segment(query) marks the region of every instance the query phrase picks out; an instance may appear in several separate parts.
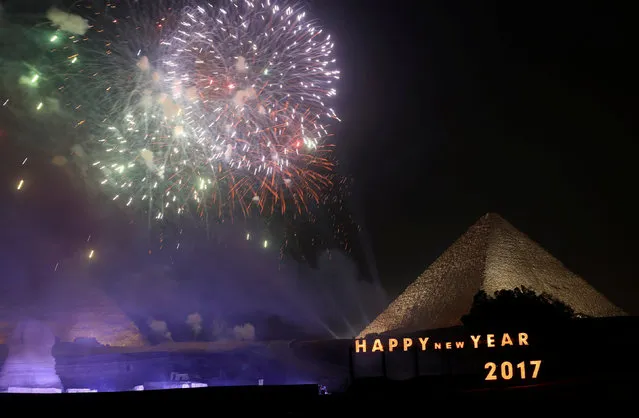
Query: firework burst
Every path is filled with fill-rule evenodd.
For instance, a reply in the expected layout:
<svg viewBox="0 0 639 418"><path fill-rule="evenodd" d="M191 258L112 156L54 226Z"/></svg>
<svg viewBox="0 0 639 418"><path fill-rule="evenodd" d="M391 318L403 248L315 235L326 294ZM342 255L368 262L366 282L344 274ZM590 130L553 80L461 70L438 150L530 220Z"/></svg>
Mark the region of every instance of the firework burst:
<svg viewBox="0 0 639 418"><path fill-rule="evenodd" d="M100 10L90 3L77 2L71 14L55 10L48 12L48 22L27 31L45 53L21 65L20 83L28 87L29 101L26 108L41 118L54 113L77 129L67 140L90 183L97 183L110 198L162 220L171 214L198 213L233 214L238 208L246 215L255 208L262 213L306 212L311 204L320 204L333 182L331 145L327 143L330 123L339 119L327 103L336 93L333 85L339 77L332 54L333 42L315 22L307 21L304 12L295 3L222 0L212 4L192 5L184 1L174 10L154 4L119 7L108 3Z"/></svg>
<svg viewBox="0 0 639 418"><path fill-rule="evenodd" d="M196 133L184 124L182 110L165 88L161 73L154 67L152 57L157 51L162 35L165 9L151 9L127 8L123 10L107 7L103 10L96 10L88 5L79 9L87 19L87 30L80 36L70 33L61 25L51 39L59 44L50 52L59 59L54 61L60 84L58 90L67 108L72 108L75 125L84 139L74 145L74 151L86 166L89 181L96 183L114 200L137 209L141 209L157 219L163 219L166 213L182 214L195 203L197 208L208 203L206 190L213 187L212 177L200 163Z"/></svg>
<svg viewBox="0 0 639 418"><path fill-rule="evenodd" d="M337 93L332 84L339 78L339 71L335 70L331 38L314 22L307 22L300 7L292 3L258 2L228 0L184 8L171 36L162 41L163 50L161 62L166 82L170 83L173 94L184 110L186 123L198 134L197 141L203 151L201 164L232 171L233 181L230 188L231 195L240 202L255 202L262 209L279 207L285 212L289 201L299 213L306 209L309 202L321 202L321 196L331 183L330 149L324 142L329 133L327 124L337 119L336 112L325 104Z"/></svg>

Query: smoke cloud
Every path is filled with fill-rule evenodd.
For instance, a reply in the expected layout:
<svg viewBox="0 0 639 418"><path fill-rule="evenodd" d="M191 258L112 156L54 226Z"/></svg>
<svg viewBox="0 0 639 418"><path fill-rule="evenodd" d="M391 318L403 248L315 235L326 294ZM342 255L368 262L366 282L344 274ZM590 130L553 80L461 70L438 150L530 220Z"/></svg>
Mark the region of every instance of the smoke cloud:
<svg viewBox="0 0 639 418"><path fill-rule="evenodd" d="M169 332L167 323L164 321L152 319L148 319L148 325L151 331L156 336L170 341L174 340L172 338L171 332Z"/></svg>
<svg viewBox="0 0 639 418"><path fill-rule="evenodd" d="M211 322L211 340L216 341L223 340L226 336L228 331L228 327L225 321L220 319L214 318Z"/></svg>
<svg viewBox="0 0 639 418"><path fill-rule="evenodd" d="M194 338L198 338L196 337L201 333L202 329L202 318L200 314L198 313L193 313L188 315L186 320L185 323L191 328Z"/></svg>
<svg viewBox="0 0 639 418"><path fill-rule="evenodd" d="M19 249L20 261L9 267L16 267L6 276L15 279L3 281L3 292L8 296L26 293L31 282L23 271L26 259L37 257L43 266L43 272L37 272L44 280L54 274L56 286L73 277L84 282L97 278L105 291L151 340L158 342L170 340L176 341L241 339L346 338L356 336L387 304L386 295L378 285L361 279L357 268L347 255L339 252L325 253L320 256L316 269L287 259L280 261L277 248L265 248L257 233L252 234L249 241L243 225L222 226L201 243L193 235L185 236L179 249L154 250L150 255L148 237L127 223L119 227L110 220L99 229L93 222L91 243L87 243L86 227L81 229L77 244L82 246L75 267L62 250L52 252L52 242L64 242L54 234L45 246L42 242L48 233L37 225L24 226L15 220L8 221L6 231L17 238L4 241L9 254L13 254L18 249L9 247L9 243L29 243L29 247ZM99 249L99 257L88 261L86 255L87 246ZM60 233L66 238L71 227L65 227ZM25 236L30 231L33 239L26 240ZM43 246L34 248L32 243Z"/></svg>
<svg viewBox="0 0 639 418"><path fill-rule="evenodd" d="M53 7L47 11L46 16L53 24L63 31L78 35L84 35L89 27L88 22L80 16L65 12Z"/></svg>
<svg viewBox="0 0 639 418"><path fill-rule="evenodd" d="M233 329L233 333L236 339L242 341L251 341L255 339L255 328L251 323L247 323L240 326L235 326Z"/></svg>
<svg viewBox="0 0 639 418"><path fill-rule="evenodd" d="M166 321L176 341L198 339L217 340L237 337L236 328L251 323L255 339L297 338L301 336L348 338L357 335L387 304L387 296L379 285L361 279L357 268L347 255L339 252L325 253L320 256L317 269L288 260L280 261L273 249L264 247L261 240L246 241L247 234L232 225L229 229L220 228L203 249L189 248L189 241L181 242L180 250L171 256L172 264L159 266L154 264L144 266L135 274L112 273L107 279L113 295L130 315L139 318L153 317Z"/></svg>

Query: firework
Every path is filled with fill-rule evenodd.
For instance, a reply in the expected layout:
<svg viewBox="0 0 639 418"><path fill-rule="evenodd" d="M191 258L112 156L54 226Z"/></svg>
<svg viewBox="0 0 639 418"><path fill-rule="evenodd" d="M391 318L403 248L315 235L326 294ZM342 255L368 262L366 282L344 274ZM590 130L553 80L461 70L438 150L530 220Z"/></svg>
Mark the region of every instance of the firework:
<svg viewBox="0 0 639 418"><path fill-rule="evenodd" d="M304 19L304 13L295 7L227 1L205 6L181 7L176 21L171 21L166 10L128 12L123 18L94 13L91 34L82 39L90 45L81 72L84 77L69 76L76 84L81 79L90 95L90 112L78 124L85 124L93 132L85 153L93 158L91 165L102 186L113 198L133 207L142 207L159 220L169 213L179 214L194 207L200 215L213 207L218 216L239 209L247 215L252 207L271 213L277 208L283 213L290 208L299 212L308 210L310 204L321 202L332 181L330 147L323 142L329 134L326 123L338 117L324 102L336 94L332 84L339 76L331 56L333 44L320 28ZM196 31L184 31L191 24L198 26Z"/></svg>
<svg viewBox="0 0 639 418"><path fill-rule="evenodd" d="M229 192L238 200L257 202L261 208L279 205L284 212L288 201L299 211L306 209L309 201L319 202L330 183L331 162L328 157L330 149L324 145L329 121L338 119L335 113L326 103L337 93L332 84L339 78L339 71L335 70L331 39L316 23L307 21L301 8L293 3L279 2L258 2L228 0L186 7L182 11L172 35L162 41L163 50L161 64L166 82L170 83L173 95L185 111L186 122L198 136L196 142L203 148L202 163L232 171L234 179Z"/></svg>
<svg viewBox="0 0 639 418"><path fill-rule="evenodd" d="M31 93L26 107L41 118L53 114L77 130L66 139L89 182L98 183L109 198L128 206L143 210L156 219L195 210L200 216L213 208L218 215L234 212L238 206L247 215L253 206L264 212L306 211L311 203L321 203L332 182L331 146L326 144L329 124L338 118L327 103L335 94L333 84L339 77L332 56L332 41L297 5L225 1L199 6L181 6L175 11L155 5L95 8L78 3L72 16L56 10L49 11L47 23L29 31L43 53L21 67L20 83Z"/></svg>
<svg viewBox="0 0 639 418"><path fill-rule="evenodd" d="M128 6L122 10L110 6L101 11L81 4L77 11L87 19L59 12L49 13L49 20L58 28L50 36L48 78L55 78L57 95L78 130L72 150L91 184L97 184L113 200L136 209L142 209L155 219L163 219L166 214L180 214L192 207L189 203L194 202L196 210L208 207L213 199L225 205L224 193L210 167L202 164L198 135L189 125L184 124L183 111L173 98L154 62L153 55L157 54L168 10L161 8L139 8ZM69 20L86 23L82 33L65 25ZM223 174L216 177L228 178Z"/></svg>
<svg viewBox="0 0 639 418"><path fill-rule="evenodd" d="M177 167L188 170L188 148L181 148L184 153L177 158L172 139L182 136L180 113L168 94L163 93L159 74L153 70L146 54L153 52L161 36L157 31L154 16L137 13L119 15L121 11L108 8L97 10L81 4L77 11L83 16L50 10L47 16L56 29L50 36L48 78L55 80L57 97L77 130L72 150L90 182L97 183L112 199L137 208L142 208L160 220L166 208L177 201L176 210L180 214L185 197L170 183L174 178L179 186ZM76 22L72 27L65 22Z"/></svg>
<svg viewBox="0 0 639 418"><path fill-rule="evenodd" d="M42 126L59 121L75 127L90 127L90 134L98 133L109 125L108 120L118 119L130 107L139 103L148 85L147 78L132 70L144 63L144 53L158 42L159 37L148 27L155 27L152 23L140 24L130 16L126 16L124 24L120 25L120 18L114 15L119 11L108 6L101 10L96 10L78 1L71 13L52 8L46 14L46 20L37 19L30 15L11 16L11 21L4 22L0 29L4 38L8 40L2 51L4 91L13 97L10 107L11 111L23 111L18 116L24 120L36 118ZM47 136L52 142L61 139L55 129L50 129ZM91 139L84 138L83 143Z"/></svg>

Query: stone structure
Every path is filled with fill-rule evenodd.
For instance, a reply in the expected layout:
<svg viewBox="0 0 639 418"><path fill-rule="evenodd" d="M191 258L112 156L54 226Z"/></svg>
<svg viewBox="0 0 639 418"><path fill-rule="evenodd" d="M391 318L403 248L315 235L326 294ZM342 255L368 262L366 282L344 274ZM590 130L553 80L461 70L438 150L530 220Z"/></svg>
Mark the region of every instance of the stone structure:
<svg viewBox="0 0 639 418"><path fill-rule="evenodd" d="M55 337L49 328L45 323L34 320L25 320L17 324L8 342L9 351L0 373L0 389L5 391L11 388L50 388L61 389L62 385L60 379L56 373L56 363L52 353L52 348L55 342Z"/></svg>
<svg viewBox="0 0 639 418"><path fill-rule="evenodd" d="M62 342L72 342L78 339L94 339L103 345L135 347L145 345L145 340L137 327L108 295L96 286L77 282L66 284L61 284L48 290L47 297L35 311L50 328L55 336ZM22 315L9 309L4 309L0 314L0 344L5 344L16 325L22 319Z"/></svg>
<svg viewBox="0 0 639 418"><path fill-rule="evenodd" d="M613 304L581 278L568 270L565 266L528 237L519 231L498 215L486 214L456 241L374 320L360 333L359 337L401 329L407 331L442 328L459 325L461 317L469 311L476 293L481 289L490 295L499 290L508 289L524 286L539 293L546 293L570 306L578 313L596 317L620 316L626 314Z"/></svg>
<svg viewBox="0 0 639 418"><path fill-rule="evenodd" d="M103 345L132 347L145 345L145 341L138 328L126 315L113 300L97 287L77 285L67 291L65 295L60 295L53 305L52 325L55 333L62 342L72 342L79 338L84 339L94 338L99 343Z"/></svg>

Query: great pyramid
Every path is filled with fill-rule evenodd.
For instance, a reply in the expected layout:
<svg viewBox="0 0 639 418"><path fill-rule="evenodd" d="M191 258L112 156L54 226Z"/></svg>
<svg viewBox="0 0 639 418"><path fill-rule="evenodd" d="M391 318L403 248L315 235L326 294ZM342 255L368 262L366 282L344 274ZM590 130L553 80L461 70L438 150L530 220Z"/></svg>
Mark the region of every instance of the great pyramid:
<svg viewBox="0 0 639 418"><path fill-rule="evenodd" d="M469 311L476 293L481 289L490 295L499 290L508 289L524 286L538 293L547 293L570 306L578 313L595 317L622 316L624 312L613 304L581 278L568 270L563 264L497 214L486 214L458 239L410 285L374 320L360 333L359 337L396 330L409 331L450 327L460 324L461 317Z"/></svg>

